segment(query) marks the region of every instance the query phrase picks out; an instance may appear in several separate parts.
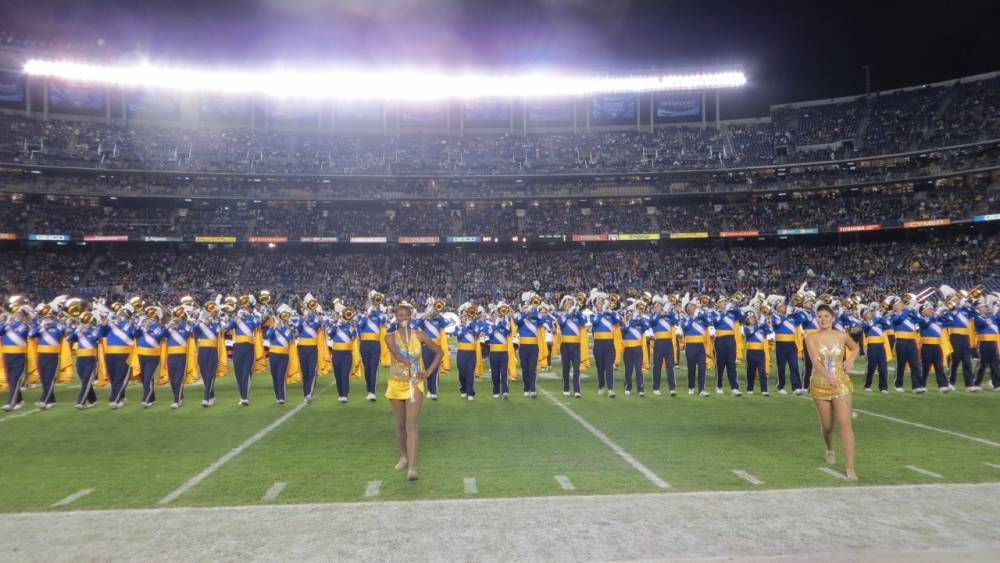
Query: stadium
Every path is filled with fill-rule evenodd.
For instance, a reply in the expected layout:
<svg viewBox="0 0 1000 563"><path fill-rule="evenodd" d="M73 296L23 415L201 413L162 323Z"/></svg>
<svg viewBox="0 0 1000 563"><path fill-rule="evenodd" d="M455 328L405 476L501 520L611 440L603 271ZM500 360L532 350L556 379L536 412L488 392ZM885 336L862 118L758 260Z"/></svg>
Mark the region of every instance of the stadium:
<svg viewBox="0 0 1000 563"><path fill-rule="evenodd" d="M989 524L1000 515L1000 275L1000 71L992 60L899 73L887 88L839 87L798 100L779 95L762 100L767 110L746 115L740 91L755 88L754 66L713 62L526 70L506 64L459 70L356 65L350 68L268 66L266 58L230 57L228 67L91 37L103 25L79 15L83 30L44 34L41 21L4 6L14 25L0 33L0 326L4 405L0 418L0 532L10 543L1 559L304 560L997 560L1000 550ZM410 25L357 10L348 16L399 31Z"/></svg>

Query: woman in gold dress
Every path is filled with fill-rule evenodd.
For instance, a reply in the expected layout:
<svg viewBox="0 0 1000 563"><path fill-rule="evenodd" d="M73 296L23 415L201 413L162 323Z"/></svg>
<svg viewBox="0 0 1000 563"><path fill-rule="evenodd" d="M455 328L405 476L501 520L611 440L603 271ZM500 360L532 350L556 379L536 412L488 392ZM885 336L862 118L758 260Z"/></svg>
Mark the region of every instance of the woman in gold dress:
<svg viewBox="0 0 1000 563"><path fill-rule="evenodd" d="M417 423L426 389L425 379L438 367L444 353L440 346L421 331L413 328L411 322L413 307L409 302L403 300L396 305L395 322L390 325L386 337L387 348L392 358L385 396L389 399L393 410L397 436L401 457L395 468L399 470L408 468L407 477L410 481L419 479L416 467L416 454L418 442L418 428ZM421 345L431 349L435 355L429 367L422 365Z"/></svg>
<svg viewBox="0 0 1000 563"><path fill-rule="evenodd" d="M859 351L858 345L847 333L833 329L834 315L832 308L824 304L817 308L816 321L820 329L806 337L806 345L814 367L810 382L809 392L812 397L820 419L822 436L826 445L826 463L835 464L832 435L835 424L839 430L840 438L846 461L846 476L848 480L857 480L854 466L855 442L852 426L852 410L851 403L853 386L848 374Z"/></svg>

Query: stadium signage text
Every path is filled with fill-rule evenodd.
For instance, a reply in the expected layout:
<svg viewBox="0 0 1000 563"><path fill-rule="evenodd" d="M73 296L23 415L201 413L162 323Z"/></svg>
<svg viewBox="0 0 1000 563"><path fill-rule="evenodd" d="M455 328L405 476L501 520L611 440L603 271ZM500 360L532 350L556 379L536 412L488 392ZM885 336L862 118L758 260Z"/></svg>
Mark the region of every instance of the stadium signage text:
<svg viewBox="0 0 1000 563"><path fill-rule="evenodd" d="M398 243L403 244L438 244L440 241L440 237L436 236L407 236L407 237L398 237Z"/></svg>
<svg viewBox="0 0 1000 563"><path fill-rule="evenodd" d="M299 242L314 243L335 243L339 242L339 237L301 237Z"/></svg>
<svg viewBox="0 0 1000 563"><path fill-rule="evenodd" d="M145 242L180 242L183 240L179 237L150 236L143 236L142 239Z"/></svg>
<svg viewBox="0 0 1000 563"><path fill-rule="evenodd" d="M675 233L670 233L669 238L672 239L698 239L709 238L709 232L677 232Z"/></svg>
<svg viewBox="0 0 1000 563"><path fill-rule="evenodd" d="M129 236L125 235L92 235L84 234L84 241L93 242L124 242L128 241Z"/></svg>
<svg viewBox="0 0 1000 563"><path fill-rule="evenodd" d="M904 222L904 228L920 228L938 226L943 226L951 224L951 220L946 218L947 219L937 219L913 221Z"/></svg>
<svg viewBox="0 0 1000 563"><path fill-rule="evenodd" d="M16 240L17 238L15 233L0 233L0 240Z"/></svg>
<svg viewBox="0 0 1000 563"><path fill-rule="evenodd" d="M266 243L270 244L279 243L288 243L288 237L274 236L254 236L249 238L249 242L254 243Z"/></svg>
<svg viewBox="0 0 1000 563"><path fill-rule="evenodd" d="M859 225L841 226L837 227L837 232L840 233L861 232L882 230L881 224L867 224L865 225Z"/></svg>
<svg viewBox="0 0 1000 563"><path fill-rule="evenodd" d="M446 240L449 243L477 243L481 242L481 236L448 236Z"/></svg>
<svg viewBox="0 0 1000 563"><path fill-rule="evenodd" d="M640 233L638 234L620 234L617 236L618 240L623 241L651 241L660 240L660 233Z"/></svg>
<svg viewBox="0 0 1000 563"><path fill-rule="evenodd" d="M789 235L799 235L818 234L818 228L799 228L797 229L779 229L777 232L778 235L786 236Z"/></svg>
<svg viewBox="0 0 1000 563"><path fill-rule="evenodd" d="M236 236L195 236L195 242L200 243L236 243Z"/></svg>
<svg viewBox="0 0 1000 563"><path fill-rule="evenodd" d="M740 231L723 231L719 233L719 236L723 238L750 237L754 237L759 236L760 233L759 230L744 230Z"/></svg>
<svg viewBox="0 0 1000 563"><path fill-rule="evenodd" d="M606 241L611 240L608 234L573 234L572 237L572 241L576 242L599 241Z"/></svg>
<svg viewBox="0 0 1000 563"><path fill-rule="evenodd" d="M350 237L350 243L387 243L387 237Z"/></svg>
<svg viewBox="0 0 1000 563"><path fill-rule="evenodd" d="M1000 220L1000 213L995 214L979 215L975 216L974 220L977 222L991 221Z"/></svg>
<svg viewBox="0 0 1000 563"><path fill-rule="evenodd" d="M59 234L28 234L28 240L41 241L68 241L72 239L69 235Z"/></svg>

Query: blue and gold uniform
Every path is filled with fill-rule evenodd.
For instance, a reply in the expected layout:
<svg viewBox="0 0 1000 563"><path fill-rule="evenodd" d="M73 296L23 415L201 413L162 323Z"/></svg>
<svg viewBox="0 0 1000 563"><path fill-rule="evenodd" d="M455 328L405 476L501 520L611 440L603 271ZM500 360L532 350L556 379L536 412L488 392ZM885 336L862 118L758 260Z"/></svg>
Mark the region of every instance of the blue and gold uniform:
<svg viewBox="0 0 1000 563"><path fill-rule="evenodd" d="M975 334L974 319L977 311L966 302L961 302L954 310L945 312L942 316L942 323L948 330L952 350L949 381L952 386L956 383L959 365L961 365L964 382L966 388L973 386L972 349Z"/></svg>
<svg viewBox="0 0 1000 563"><path fill-rule="evenodd" d="M636 390L639 396L645 396L643 370L643 334L653 325L648 317L636 312L632 317L626 317L622 323L623 360L624 366L624 382L626 394L631 394L632 388L632 377L634 372L636 383Z"/></svg>
<svg viewBox="0 0 1000 563"><path fill-rule="evenodd" d="M778 391L781 395L786 393L785 388L786 383L785 370L788 369L793 393L802 394L803 385L800 376L798 357L802 344L801 325L803 321L802 317L791 311L786 311L785 315L775 311L771 316L770 323L774 332L778 385ZM777 307L785 307L784 304Z"/></svg>
<svg viewBox="0 0 1000 563"><path fill-rule="evenodd" d="M62 325L51 319L44 319L35 323L29 336L36 339L37 347L38 369L42 385L42 398L38 406L45 408L56 403L54 388L56 376L59 369L59 357L62 340L66 331Z"/></svg>
<svg viewBox="0 0 1000 563"><path fill-rule="evenodd" d="M0 338L2 338L4 367L7 380L8 397L3 410L12 410L16 408L20 408L23 403L21 388L26 376L26 359L28 339L32 328L26 322L8 317L8 321L0 326Z"/></svg>
<svg viewBox="0 0 1000 563"><path fill-rule="evenodd" d="M377 379L382 349L382 331L386 321L385 317L377 307L372 307L368 312L357 317L357 328L360 341L359 348L367 392L373 401L377 386Z"/></svg>
<svg viewBox="0 0 1000 563"><path fill-rule="evenodd" d="M283 321L277 320L273 326L267 329L265 336L269 343L268 356L274 392L276 400L280 405L286 401L286 379L289 367L290 347L294 339L294 331Z"/></svg>
<svg viewBox="0 0 1000 563"><path fill-rule="evenodd" d="M891 348L888 341L888 337L885 333L885 324L883 316L873 314L871 318L862 321L861 325L864 337L865 347L865 354L867 361L865 382L864 386L866 390L870 390L873 382L873 378L876 370L878 371L878 387L880 392L888 392L888 360L891 354Z"/></svg>
<svg viewBox="0 0 1000 563"><path fill-rule="evenodd" d="M980 387L988 365L990 369L991 381L994 389L1000 388L1000 355L997 350L1000 345L999 315L989 315L986 311L979 310L974 318L974 322L979 351L979 362L974 387L978 391Z"/></svg>
<svg viewBox="0 0 1000 563"><path fill-rule="evenodd" d="M332 362L338 397L341 402L346 402L350 391L350 379L353 360L353 353L354 341L357 336L357 331L351 322L342 319L328 324L327 330L333 352L332 357Z"/></svg>
<svg viewBox="0 0 1000 563"><path fill-rule="evenodd" d="M83 323L77 325L68 333L67 340L75 349L75 366L77 375L81 382L81 386L76 403L78 409L96 404L98 400L94 387L95 380L97 375L97 360L98 328L92 325Z"/></svg>
<svg viewBox="0 0 1000 563"><path fill-rule="evenodd" d="M448 325L448 321L438 314L434 314L430 316L426 315L415 320L412 326L421 331L434 342L440 342L441 336L444 330ZM437 399L439 372L442 366L438 365L428 376L426 380L427 386L427 397L433 400ZM427 366L431 365L435 356L435 352L425 345L421 344L421 351L423 363ZM448 350L445 348L443 353L448 354Z"/></svg>
<svg viewBox="0 0 1000 563"><path fill-rule="evenodd" d="M686 314L682 317L681 324L684 336L684 346L686 359L688 367L688 384L689 394L693 394L696 382L699 395L706 396L705 387L705 381L707 365L706 346L708 339L708 328L711 322L707 314L700 310L694 310L694 305L688 304Z"/></svg>
<svg viewBox="0 0 1000 563"><path fill-rule="evenodd" d="M768 348L769 344L768 340L772 339L773 331L766 323L758 323L751 326L741 326L746 345L745 355L746 359L747 392L753 394L756 379L759 376L762 395L769 395L768 383L769 353Z"/></svg>
<svg viewBox="0 0 1000 563"><path fill-rule="evenodd" d="M650 319L654 339L652 365L653 390L655 394L659 392L661 383L661 370L665 364L666 367L669 390L673 395L676 391L675 368L678 351L675 347L676 342L675 327L677 323L677 316L672 305L662 305L669 308L653 314Z"/></svg>
<svg viewBox="0 0 1000 563"><path fill-rule="evenodd" d="M256 314L242 310L237 313L237 317L232 323L234 333L232 355L235 377L241 399L240 404L244 405L248 404L251 380L255 357L254 350L255 346L254 339L255 330L261 325L261 318Z"/></svg>
<svg viewBox="0 0 1000 563"><path fill-rule="evenodd" d="M922 372L918 350L919 326L919 318L916 312L910 309L902 309L901 311L888 315L894 332L895 338L896 371L894 385L897 391L903 391L903 379L906 366L910 367L912 390L917 391L923 389Z"/></svg>
<svg viewBox="0 0 1000 563"><path fill-rule="evenodd" d="M716 390L721 390L723 386L723 375L725 372L734 395L740 394L736 369L737 351L737 337L743 335L737 335L737 330L744 317L742 311L732 303L727 303L724 310L711 312L708 318L715 329L714 341L717 383Z"/></svg>
<svg viewBox="0 0 1000 563"><path fill-rule="evenodd" d="M610 397L614 397L614 364L615 358L614 335L615 328L621 326L621 318L617 312L603 311L591 313L588 318L594 340L593 351L594 363L597 373L598 392L602 393L606 388Z"/></svg>
<svg viewBox="0 0 1000 563"><path fill-rule="evenodd" d="M803 339L810 334L818 331L818 325L816 321L816 312L810 308L812 300L808 300L806 308L800 308L795 311L795 315L798 317ZM803 386L808 391L812 377L813 365L811 355L807 352L803 354L803 363L804 367L803 378Z"/></svg>
<svg viewBox="0 0 1000 563"><path fill-rule="evenodd" d="M192 333L192 324L186 321L175 321L166 328L167 350L167 371L173 399L172 405L180 406L183 401L183 390L188 368L188 340Z"/></svg>
<svg viewBox="0 0 1000 563"><path fill-rule="evenodd" d="M157 373L160 366L161 356L161 343L168 336L164 327L158 323L149 319L143 319L137 338L138 353L140 366L140 377L143 390L142 397L142 406L151 406L155 401L155 387L157 380Z"/></svg>
<svg viewBox="0 0 1000 563"><path fill-rule="evenodd" d="M922 371L921 376L922 386L925 387L932 367L933 367L940 392L947 392L951 390L948 378L945 372L945 363L946 357L950 352L950 342L945 338L943 322L940 316L935 314L932 306L925 306L918 323L920 332L920 351Z"/></svg>
<svg viewBox="0 0 1000 563"><path fill-rule="evenodd" d="M299 318L296 328L298 335L297 347L302 375L303 392L306 399L310 401L314 390L319 362L317 344L320 332L324 330L324 322L320 316L311 311L306 311L303 317Z"/></svg>
<svg viewBox="0 0 1000 563"><path fill-rule="evenodd" d="M119 407L124 401L124 393L130 368L129 357L135 346L135 338L138 333L138 329L129 318L113 314L106 322L99 327L98 338L105 338L105 364L110 383L109 402L113 408Z"/></svg>
<svg viewBox="0 0 1000 563"><path fill-rule="evenodd" d="M460 395L470 399L475 396L474 383L476 372L477 360L481 359L479 348L479 340L483 330L483 323L475 320L467 320L457 326L454 333L457 341L457 354L456 359L460 389Z"/></svg>
<svg viewBox="0 0 1000 563"><path fill-rule="evenodd" d="M232 323L221 323L213 319L211 320L202 320L196 324L195 333L198 345L198 362L199 370L204 386L203 406L211 406L214 402L214 386L220 361L219 352L219 341L224 338L225 333L233 328Z"/></svg>
<svg viewBox="0 0 1000 563"><path fill-rule="evenodd" d="M584 315L578 311L557 313L554 316L559 333L559 349L562 367L563 393L568 394L570 390L570 374L572 370L572 384L574 395L579 396L581 392L580 381L581 355L581 347L588 343L581 341L581 335L584 329L586 322Z"/></svg>
<svg viewBox="0 0 1000 563"><path fill-rule="evenodd" d="M509 392L509 355L508 341L512 332L510 322L507 318L500 318L494 321L485 323L484 332L488 337L490 366L494 398L500 397L501 392L506 399Z"/></svg>
<svg viewBox="0 0 1000 563"><path fill-rule="evenodd" d="M540 328L548 322L548 316L542 317L536 307L527 312L519 312L514 318L519 340L518 349L518 358L522 373L522 381L525 395L536 394L537 368L539 353L539 346L544 346L546 342L540 342Z"/></svg>

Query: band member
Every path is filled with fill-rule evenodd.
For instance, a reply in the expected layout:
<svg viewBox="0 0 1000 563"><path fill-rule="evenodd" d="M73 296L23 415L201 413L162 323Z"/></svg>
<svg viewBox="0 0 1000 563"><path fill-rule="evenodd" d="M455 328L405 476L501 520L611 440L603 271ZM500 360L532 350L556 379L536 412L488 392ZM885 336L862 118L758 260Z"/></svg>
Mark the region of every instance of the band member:
<svg viewBox="0 0 1000 563"><path fill-rule="evenodd" d="M677 324L677 317L673 304L669 302L667 298L658 295L653 298L653 313L650 319L654 339L652 365L653 391L655 395L660 395L661 377L662 369L665 363L667 373L668 387L671 396L676 396L675 363L677 359L675 355L678 351L676 347L676 341L675 328Z"/></svg>
<svg viewBox="0 0 1000 563"><path fill-rule="evenodd" d="M652 326L648 317L638 310L638 303L634 303L629 309L622 322L622 330L624 374L625 394L630 396L632 392L632 377L634 372L636 383L636 391L639 397L645 397L644 379L642 371L644 333Z"/></svg>
<svg viewBox="0 0 1000 563"><path fill-rule="evenodd" d="M426 310L423 315L419 316L415 322L415 327L422 331L427 337L435 342L440 342L441 335L448 325L447 320L441 316L439 311L435 307L436 300L428 297ZM440 364L435 366L427 380L427 398L433 401L437 401L439 372ZM422 350L422 357L425 365L431 365L431 361L434 355L433 349L425 346Z"/></svg>
<svg viewBox="0 0 1000 563"><path fill-rule="evenodd" d="M204 394L201 405L207 408L214 405L214 387L220 362L220 339L224 339L224 334L233 328L231 324L222 322L216 319L217 310L210 311L204 308L195 329L198 345L198 362L199 370L204 387Z"/></svg>
<svg viewBox="0 0 1000 563"><path fill-rule="evenodd" d="M455 329L455 336L457 340L457 355L456 359L461 398L473 401L475 396L474 383L477 370L477 365L481 365L481 355L479 351L479 342L483 327L481 322L475 318L478 313L472 303L464 303L460 310L460 323Z"/></svg>
<svg viewBox="0 0 1000 563"><path fill-rule="evenodd" d="M803 336L806 337L818 330L815 308L816 304L816 297L814 292L810 291L802 291L803 301L802 306L794 310L799 319L799 323ZM806 353L803 356L803 361L804 369L802 381L805 390L808 390L811 382L813 367L813 362L810 354Z"/></svg>
<svg viewBox="0 0 1000 563"><path fill-rule="evenodd" d="M922 380L921 368L917 345L917 339L919 335L919 317L912 309L904 308L904 302L897 298L892 303L893 312L889 315L895 336L896 373L894 385L896 392L903 392L903 381L905 369L909 366L910 370L912 390L916 393L922 393L926 390Z"/></svg>
<svg viewBox="0 0 1000 563"><path fill-rule="evenodd" d="M535 398L537 395L536 391L537 369L539 354L539 346L545 343L539 341L539 329L548 319L541 316L536 305L531 304L532 299L540 299L537 295L531 292L525 292L522 296L523 305L521 311L515 316L514 321L516 325L519 339L518 351L519 363L521 367L524 393L526 397Z"/></svg>
<svg viewBox="0 0 1000 563"><path fill-rule="evenodd" d="M555 316L556 326L559 332L559 349L562 367L563 395L569 396L570 390L570 374L572 370L572 381L573 393L576 398L581 398L580 374L582 346L586 346L586 342L580 338L586 323L584 315L579 311L574 297L570 295L564 295L560 301L560 308L562 312Z"/></svg>
<svg viewBox="0 0 1000 563"><path fill-rule="evenodd" d="M383 298L381 293L371 290L368 296L370 302L368 309L363 315L359 315L357 319L357 328L360 340L359 346L367 393L366 399L370 401L376 401L377 380L381 355L382 329L386 322L381 306Z"/></svg>
<svg viewBox="0 0 1000 563"><path fill-rule="evenodd" d="M138 333L138 329L131 319L134 312L133 306L129 304L121 307L117 313L112 313L106 316L98 332L98 338L106 338L105 353L105 364L110 383L109 402L111 409L119 409L126 404L125 392L127 380L131 367L128 360L135 344L134 340Z"/></svg>
<svg viewBox="0 0 1000 563"><path fill-rule="evenodd" d="M972 362L972 340L975 333L975 329L973 320L976 314L975 308L965 299L959 299L954 304L954 309L944 313L942 320L944 325L948 330L950 343L952 348L949 383L953 387L957 380L959 366L961 366L964 384L967 390L974 385Z"/></svg>
<svg viewBox="0 0 1000 563"><path fill-rule="evenodd" d="M318 337L320 332L324 330L324 321L316 311L307 308L297 322L296 331L298 335L297 348L302 375L303 391L306 402L312 401L317 375L318 363Z"/></svg>
<svg viewBox="0 0 1000 563"><path fill-rule="evenodd" d="M41 409L49 409L57 403L54 392L56 375L59 369L59 358L62 339L66 331L64 327L53 318L44 318L36 322L29 336L36 339L37 345L37 363L42 385L42 396L36 406Z"/></svg>
<svg viewBox="0 0 1000 563"><path fill-rule="evenodd" d="M75 366L77 375L81 382L81 387L75 405L77 409L89 408L97 404L98 398L94 389L94 385L97 373L97 356L98 328L93 324L91 313L86 313L87 320L76 323L71 329L66 339L75 349Z"/></svg>
<svg viewBox="0 0 1000 563"><path fill-rule="evenodd" d="M512 333L508 306L502 302L497 305L490 322L486 324L484 332L488 335L490 368L493 387L493 399L502 397L506 400L509 396L509 383L508 379L509 357L508 339Z"/></svg>
<svg viewBox="0 0 1000 563"><path fill-rule="evenodd" d="M772 296L769 300L773 302L774 312L771 316L771 325L774 330L778 385L778 394L787 395L785 373L786 367L789 372L793 394L800 395L804 393L803 386L800 376L798 358L799 352L802 348L801 329L802 318L790 309L789 305L784 302L784 298L779 296Z"/></svg>
<svg viewBox="0 0 1000 563"><path fill-rule="evenodd" d="M720 296L716 303L717 310L709 314L709 321L715 329L714 345L715 349L715 363L717 379L716 393L723 394L723 373L727 374L733 396L741 396L736 369L737 347L737 324L743 321L743 312L724 296Z"/></svg>
<svg viewBox="0 0 1000 563"><path fill-rule="evenodd" d="M418 422L423 400L423 395L426 391L425 381L443 357L444 352L438 344L412 325L413 306L405 300L396 305L396 320L389 325L386 343L392 359L392 363L385 396L389 399L393 409L397 439L401 454L401 458L395 466L397 470L408 468L407 479L412 481L420 478L416 468L418 437ZM422 364L422 345L435 352L430 364Z"/></svg>
<svg viewBox="0 0 1000 563"><path fill-rule="evenodd" d="M252 373L255 360L254 346L254 333L261 323L261 318L247 308L241 308L236 313L236 317L233 322L234 330L232 356L235 377L240 397L239 405L248 407ZM251 303L254 298L250 296Z"/></svg>
<svg viewBox="0 0 1000 563"><path fill-rule="evenodd" d="M614 383L614 363L615 359L614 332L617 326L620 331L621 319L617 312L607 310L607 296L603 293L593 290L590 299L594 310L587 318L592 330L594 340L592 352L597 373L598 389L598 394L603 395L606 389L609 398L615 398Z"/></svg>
<svg viewBox="0 0 1000 563"><path fill-rule="evenodd" d="M167 371L172 394L171 409L176 409L183 405L184 385L188 367L188 341L192 334L192 324L185 319L174 318L168 323L166 332L167 346ZM190 309L184 308L186 314Z"/></svg>
<svg viewBox="0 0 1000 563"><path fill-rule="evenodd" d="M889 345L888 338L885 334L885 324L882 315L876 315L877 305L873 303L862 310L862 322L863 338L865 345L865 354L867 362L865 382L864 387L866 391L871 391L874 373L878 370L878 388L881 393L888 393L888 361L891 357L891 349Z"/></svg>
<svg viewBox="0 0 1000 563"><path fill-rule="evenodd" d="M265 336L269 344L268 356L275 397L277 404L285 404L286 398L286 382L289 366L290 343L294 340L294 333L289 325L293 311L288 305L282 304L277 309L278 315L272 326L267 329Z"/></svg>
<svg viewBox="0 0 1000 563"><path fill-rule="evenodd" d="M21 305L14 312L3 316L0 326L0 335L3 345L2 349L5 372L7 380L8 397L6 403L1 408L5 411L20 410L23 405L23 397L21 389L27 375L26 364L27 345L31 327L27 321L28 305Z"/></svg>
<svg viewBox="0 0 1000 563"><path fill-rule="evenodd" d="M943 325L941 316L935 313L935 308L928 298L921 307L919 323L920 331L920 349L922 372L921 376L922 386L925 387L932 366L934 370L940 393L947 393L953 390L949 382L944 366L945 358L950 352L950 343L943 338Z"/></svg>
<svg viewBox="0 0 1000 563"><path fill-rule="evenodd" d="M140 321L137 342L140 370L140 376L142 387L142 407L147 408L155 404L155 390L161 358L161 343L167 335L166 329L154 319L148 316ZM159 318L160 312L155 308L150 308L152 313Z"/></svg>
<svg viewBox="0 0 1000 563"><path fill-rule="evenodd" d="M975 304L977 311L974 321L979 351L979 363L972 391L980 391L987 366L990 370L991 381L994 391L1000 390L1000 356L998 356L998 348L1000 341L1000 334L998 318L999 314L993 312L988 303L979 299Z"/></svg>
<svg viewBox="0 0 1000 563"><path fill-rule="evenodd" d="M353 353L354 341L357 335L356 329L353 325L353 313L349 313L350 319L345 318L342 313L335 313L337 318L328 324L327 329L333 351L332 358L333 367L339 402L346 403L350 392L350 380L353 361Z"/></svg>
<svg viewBox="0 0 1000 563"><path fill-rule="evenodd" d="M684 347L688 370L688 394L693 396L696 382L699 396L706 397L710 394L705 390L706 364L706 345L708 341L708 327L710 322L706 313L697 307L694 302L689 302L684 305L685 314L681 321L681 325L684 335Z"/></svg>
<svg viewBox="0 0 1000 563"><path fill-rule="evenodd" d="M759 377L762 396L769 396L767 371L770 364L769 346L774 340L773 330L765 323L758 323L756 313L749 309L743 316L743 324L742 329L746 344L745 360L746 359L747 394L754 394L755 379Z"/></svg>

